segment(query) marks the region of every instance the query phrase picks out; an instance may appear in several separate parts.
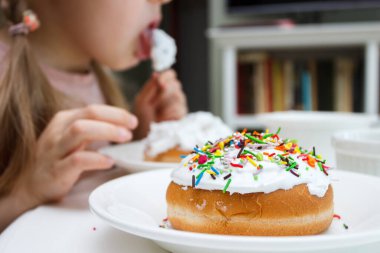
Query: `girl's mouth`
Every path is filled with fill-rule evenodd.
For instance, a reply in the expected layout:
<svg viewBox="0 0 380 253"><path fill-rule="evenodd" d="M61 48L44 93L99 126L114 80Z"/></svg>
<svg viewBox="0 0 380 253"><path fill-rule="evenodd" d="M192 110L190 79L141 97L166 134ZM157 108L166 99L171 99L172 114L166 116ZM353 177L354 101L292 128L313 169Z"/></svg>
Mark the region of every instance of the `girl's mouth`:
<svg viewBox="0 0 380 253"><path fill-rule="evenodd" d="M140 60L145 60L150 58L150 54L152 45L152 31L159 26L160 20L155 20L157 21L152 21L146 29L141 32L139 36L138 47L136 53L136 57Z"/></svg>

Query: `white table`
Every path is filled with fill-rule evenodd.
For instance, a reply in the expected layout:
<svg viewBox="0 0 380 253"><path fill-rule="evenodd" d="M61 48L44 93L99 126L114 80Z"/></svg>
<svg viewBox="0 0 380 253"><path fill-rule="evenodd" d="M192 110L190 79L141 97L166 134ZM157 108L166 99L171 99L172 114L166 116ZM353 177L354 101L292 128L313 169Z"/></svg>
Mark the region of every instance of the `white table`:
<svg viewBox="0 0 380 253"><path fill-rule="evenodd" d="M9 226L0 236L0 252L4 253L23 252L37 252L41 253L62 252L89 252L93 253L102 252L153 252L162 253L166 252L151 241L144 239L122 232L111 227L99 219L89 211L88 204L88 197L90 192L100 184L113 178L126 174L122 169L113 169L106 172L94 173L84 178L76 185L71 193L62 201L56 204L41 206L24 214Z"/></svg>

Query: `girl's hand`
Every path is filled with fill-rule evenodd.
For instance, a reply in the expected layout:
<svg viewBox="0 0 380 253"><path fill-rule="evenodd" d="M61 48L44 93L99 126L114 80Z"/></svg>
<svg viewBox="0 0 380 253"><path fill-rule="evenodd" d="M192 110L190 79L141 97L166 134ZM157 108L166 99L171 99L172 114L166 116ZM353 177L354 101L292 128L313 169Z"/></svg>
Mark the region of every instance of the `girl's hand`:
<svg viewBox="0 0 380 253"><path fill-rule="evenodd" d="M138 129L135 130L135 138L142 138L146 136L149 130L150 124L152 122L159 122L169 120L177 120L181 118L186 114L188 110L185 96L182 90L181 83L177 78L175 70L170 69L160 73L154 73L144 86L136 98L134 107L134 111L140 122Z"/></svg>
<svg viewBox="0 0 380 253"><path fill-rule="evenodd" d="M20 177L16 185L19 191L22 190L32 202L34 206L50 201L58 200L67 194L78 179L82 172L92 170L100 170L111 168L115 161L97 152L86 150L86 145L93 141L109 141L121 143L132 139L132 131L137 125L137 118L125 110L105 105L92 105L85 108L69 110L59 112L55 115L39 138L37 143L35 164Z"/></svg>

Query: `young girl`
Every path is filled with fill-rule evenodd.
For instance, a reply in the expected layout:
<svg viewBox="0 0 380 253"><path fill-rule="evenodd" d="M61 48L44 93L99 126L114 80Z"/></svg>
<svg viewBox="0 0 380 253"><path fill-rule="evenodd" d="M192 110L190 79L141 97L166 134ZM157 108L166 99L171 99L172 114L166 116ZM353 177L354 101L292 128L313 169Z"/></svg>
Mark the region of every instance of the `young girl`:
<svg viewBox="0 0 380 253"><path fill-rule="evenodd" d="M75 0L0 0L6 25L0 31L0 123L0 232L22 213L43 203L58 200L67 194L84 171L99 170L110 168L115 163L111 159L91 149L95 142L115 142L119 143L130 141L133 136L140 138L147 134L150 122L181 118L187 111L185 98L175 72L171 70L154 74L136 98L133 113L126 110L126 105L119 89L110 78L107 69L120 70L132 67L149 56L149 35L151 30L159 25L161 17L160 6L168 0L83 0L79 1Z"/></svg>

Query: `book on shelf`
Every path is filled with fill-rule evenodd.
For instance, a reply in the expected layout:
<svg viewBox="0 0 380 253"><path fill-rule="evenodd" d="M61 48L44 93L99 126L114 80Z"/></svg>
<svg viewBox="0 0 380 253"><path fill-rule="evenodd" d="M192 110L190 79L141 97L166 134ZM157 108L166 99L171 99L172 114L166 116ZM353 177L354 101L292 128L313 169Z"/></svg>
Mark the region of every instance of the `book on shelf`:
<svg viewBox="0 0 380 253"><path fill-rule="evenodd" d="M317 70L317 78L318 82L317 89L318 95L317 93L318 105L318 111L332 111L333 109L333 90L334 78L333 80L334 73L333 62L330 60L321 59L323 60L317 60L316 66Z"/></svg>
<svg viewBox="0 0 380 253"><path fill-rule="evenodd" d="M267 57L264 64L265 64L264 73L264 78L265 88L264 86L266 97L265 96L266 109L268 110L265 110L269 112L273 111L273 87L272 68L272 59L268 57Z"/></svg>
<svg viewBox="0 0 380 253"><path fill-rule="evenodd" d="M295 79L294 70L294 63L291 59L286 59L283 63L283 76L284 96L284 104L285 110L291 110L294 106L294 86L295 82L294 77Z"/></svg>
<svg viewBox="0 0 380 253"><path fill-rule="evenodd" d="M250 100L251 100L250 94L251 94L250 90L252 87L251 83L253 68L252 64L251 64L244 62L239 62L237 66L238 77L237 80L237 94L238 98L237 103L237 112L238 114L242 114L249 113L255 110L255 108L251 108Z"/></svg>
<svg viewBox="0 0 380 253"><path fill-rule="evenodd" d="M312 97L311 103L311 107L313 111L317 111L318 109L318 87L317 68L317 64L315 59L311 59L310 61L309 59L308 65L310 77L311 87L311 94L310 94Z"/></svg>
<svg viewBox="0 0 380 253"><path fill-rule="evenodd" d="M364 70L364 64L362 60L358 60L355 65L354 70L353 85L352 89L353 99L353 111L356 112L363 112L364 110L364 99L363 101L364 93L364 86L363 82Z"/></svg>
<svg viewBox="0 0 380 253"><path fill-rule="evenodd" d="M266 68L266 64L265 60L260 60L262 61L258 61L255 65L255 70L252 82L253 84L253 97L252 95L253 100L252 102L254 105L255 111L258 113L268 112L268 103L266 100L267 96L268 98L265 79Z"/></svg>
<svg viewBox="0 0 380 253"><path fill-rule="evenodd" d="M353 111L353 94L352 94L354 63L351 59L347 58L340 57L335 59L335 71L334 100L335 104L334 105L334 111L340 111L349 112Z"/></svg>
<svg viewBox="0 0 380 253"><path fill-rule="evenodd" d="M306 67L302 72L301 75L301 82L302 100L303 110L307 111L311 111L312 109L312 102L313 98L312 95L312 82L310 72Z"/></svg>
<svg viewBox="0 0 380 253"><path fill-rule="evenodd" d="M237 66L237 102L238 114L244 114L261 113L266 112L292 110L323 111L353 111L358 112L363 111L363 61L354 57L347 56L317 57L277 57L266 52L246 52L239 54Z"/></svg>
<svg viewBox="0 0 380 253"><path fill-rule="evenodd" d="M267 76L268 70L267 55L264 53L245 53L247 54L240 55L238 59L238 81L239 85L238 92L238 112L242 112L249 113L253 111L260 112L264 112L269 111L268 104L269 104L266 100L268 97L267 90L268 83Z"/></svg>
<svg viewBox="0 0 380 253"><path fill-rule="evenodd" d="M282 62L279 60L273 60L272 65L272 107L274 111L278 111L283 110L284 106L284 101L283 103L284 97L284 92L283 75L283 71L282 66L283 68Z"/></svg>
<svg viewBox="0 0 380 253"><path fill-rule="evenodd" d="M295 76L294 83L294 90L289 92L293 92L294 94L294 103L292 108L290 109L299 110L303 110L302 97L302 79L301 79L303 71L304 71L304 64L302 61L299 61L295 62L295 67L294 72Z"/></svg>

